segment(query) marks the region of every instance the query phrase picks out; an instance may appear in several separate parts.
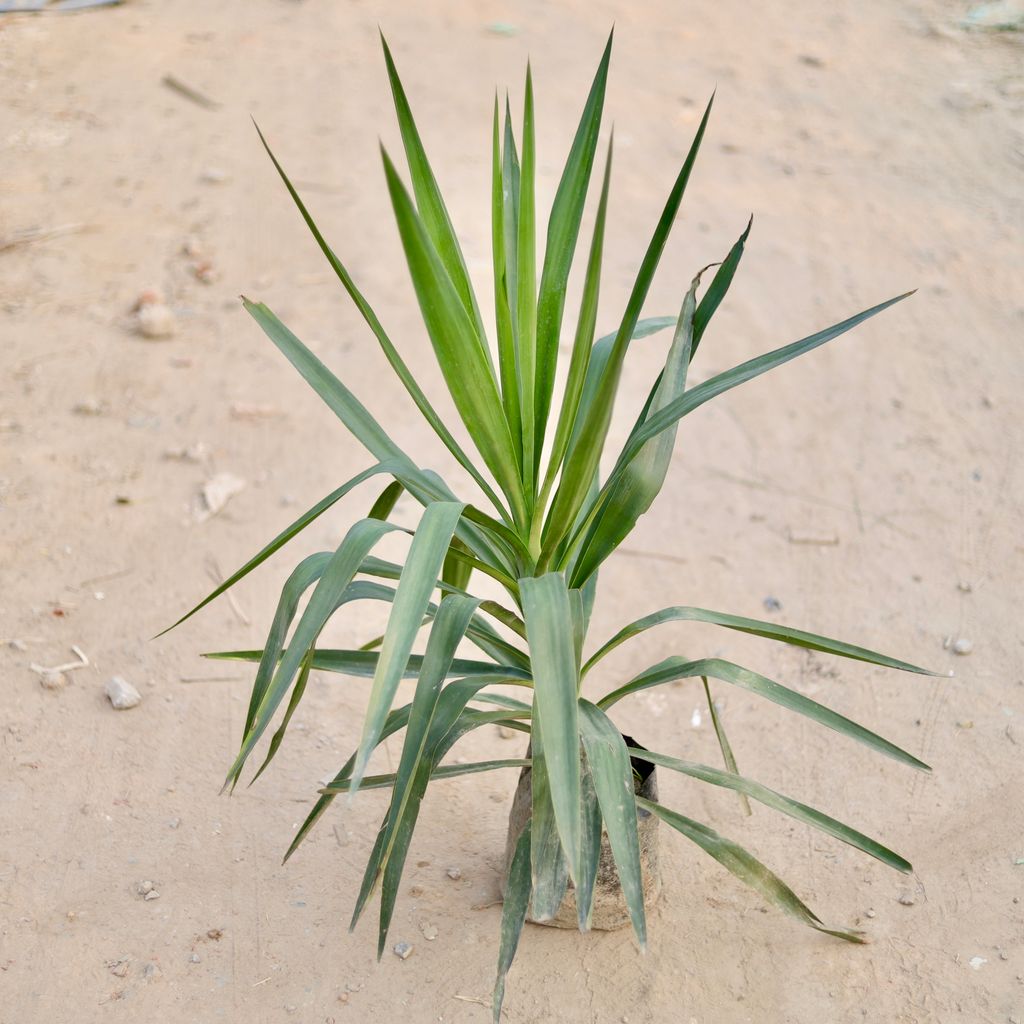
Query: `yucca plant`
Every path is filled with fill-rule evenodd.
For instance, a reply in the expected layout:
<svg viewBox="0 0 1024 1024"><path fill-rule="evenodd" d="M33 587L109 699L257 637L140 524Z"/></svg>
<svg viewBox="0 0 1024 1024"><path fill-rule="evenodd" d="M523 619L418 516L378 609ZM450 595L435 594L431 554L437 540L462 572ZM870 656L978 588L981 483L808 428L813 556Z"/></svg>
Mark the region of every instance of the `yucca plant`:
<svg viewBox="0 0 1024 1024"><path fill-rule="evenodd" d="M387 44L384 53L413 192L382 148L384 175L423 320L450 395L481 460L475 462L449 431L339 257L333 252L261 133L261 139L302 217L423 417L477 487L483 500L469 501L402 450L353 393L262 303L243 300L248 313L376 461L294 521L186 617L234 585L350 492L375 478L387 482L366 516L352 525L336 549L305 557L286 580L264 649L211 655L258 663L241 746L224 784L231 788L287 697L287 704L257 777L277 752L313 670L373 678L359 746L318 799L287 852L290 857L338 794L385 788L391 795L356 898L353 928L376 889L380 892L378 955L383 951L422 797L432 781L511 767L532 769L531 818L515 840L506 879L493 1017L499 1018L505 981L529 909L537 920L552 916L570 885L575 889L579 928L588 928L602 829L606 834L636 937L644 945L646 928L637 833L637 814L653 813L778 907L819 931L860 942L859 932L826 927L784 882L737 844L697 821L636 795L634 767L655 765L740 794L840 839L899 871L910 871L909 862L855 829L740 775L710 694L710 679L752 692L918 770L928 766L889 741L776 681L720 658L663 660L593 702L582 695L586 676L610 651L654 626L673 621L699 621L811 650L919 674L925 670L867 649L779 625L689 606L672 607L641 616L595 648L586 643L599 569L650 506L665 481L679 420L716 396L833 339L907 296L900 296L687 388L687 370L740 264L749 223L698 299L702 271L694 277L677 316L640 319L644 303L709 122L710 101L650 241L616 331L595 340L612 151L609 139L561 403L553 402L567 288L598 145L612 39L608 39L549 213L543 261L537 273L533 88L528 66L521 133L517 140L506 98L503 123L496 98L491 142L494 350L462 253ZM702 681L726 766L721 769L628 745L609 714L616 703L644 689L691 677ZM675 333L664 365L621 451L603 478L600 473L623 367L634 341L671 326ZM385 634L358 649L323 649L316 644L328 620L351 601L390 602ZM529 735L527 757L466 763L445 761L453 746L469 732L496 723ZM405 730L397 772L367 775L371 755L383 739ZM403 491L424 507L415 531L402 530L388 518ZM412 534L404 564L373 555L380 539L396 531ZM499 601L472 594L473 575L489 577ZM394 707L402 679L416 680L412 699ZM479 649L476 659L457 656L463 640ZM423 654L413 652L423 627L429 627ZM507 684L521 688L522 700L508 696Z"/></svg>

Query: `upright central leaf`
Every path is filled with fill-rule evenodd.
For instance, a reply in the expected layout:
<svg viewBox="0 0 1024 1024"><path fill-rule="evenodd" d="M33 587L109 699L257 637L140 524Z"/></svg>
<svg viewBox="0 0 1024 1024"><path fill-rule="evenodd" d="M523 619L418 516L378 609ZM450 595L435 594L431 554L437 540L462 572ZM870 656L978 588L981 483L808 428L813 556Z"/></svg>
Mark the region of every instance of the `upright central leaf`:
<svg viewBox="0 0 1024 1024"><path fill-rule="evenodd" d="M539 290L536 327L535 432L535 462L539 462L553 393L567 283L575 251L599 135L612 42L610 35L592 85L555 197L549 217L544 258Z"/></svg>
<svg viewBox="0 0 1024 1024"><path fill-rule="evenodd" d="M581 776L577 692L579 678L574 639L570 597L562 574L551 573L540 577L520 579L520 585L534 680L534 727L539 730L542 751L558 833L574 881L578 879L581 853Z"/></svg>
<svg viewBox="0 0 1024 1024"><path fill-rule="evenodd" d="M594 401L588 406L565 459L562 476L546 525L541 565L549 565L554 551L573 526L596 474L610 423L612 411L621 376L623 362L649 288L680 205L705 132L713 98L705 111L689 151L666 202L635 281L628 303L598 385Z"/></svg>
<svg viewBox="0 0 1024 1024"><path fill-rule="evenodd" d="M462 419L488 467L511 503L513 516L518 525L525 521L525 501L514 448L485 344L464 306L420 216L386 152L382 149L385 173L402 242L424 321L448 388Z"/></svg>
<svg viewBox="0 0 1024 1024"><path fill-rule="evenodd" d="M535 493L535 467L541 443L535 433L535 391L537 352L537 320L535 210L535 149L534 104L531 69L528 62L525 88L522 157L519 179L516 320L518 335L520 404L523 436L523 475L525 490L531 502Z"/></svg>
<svg viewBox="0 0 1024 1024"><path fill-rule="evenodd" d="M401 134L418 209L427 230L467 312L483 337L483 326L460 246L440 191L426 154L388 44L381 33L381 40Z"/></svg>
<svg viewBox="0 0 1024 1024"><path fill-rule="evenodd" d="M647 511L660 491L668 470L676 438L675 429L668 429L651 439L618 477L612 486L601 494L591 515L591 524L572 572L571 585L581 587L600 564L632 530L639 516ZM698 274L685 297L675 333L660 380L652 396L647 415L654 415L681 394L684 390L692 345Z"/></svg>

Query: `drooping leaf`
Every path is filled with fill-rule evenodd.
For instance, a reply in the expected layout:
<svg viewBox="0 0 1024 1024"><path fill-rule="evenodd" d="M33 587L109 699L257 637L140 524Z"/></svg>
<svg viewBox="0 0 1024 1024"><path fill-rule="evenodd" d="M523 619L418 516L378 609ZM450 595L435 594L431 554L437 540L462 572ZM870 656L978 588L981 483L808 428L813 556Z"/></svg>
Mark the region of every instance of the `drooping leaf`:
<svg viewBox="0 0 1024 1024"><path fill-rule="evenodd" d="M430 781L435 781L482 773L505 768L517 768L528 767L531 763L529 759L521 758L508 758L476 762L470 762L437 766L430 774ZM393 787L397 778L397 773L365 776L360 785L361 791ZM349 782L333 783L321 788L318 792L325 795L337 795L349 792Z"/></svg>
<svg viewBox="0 0 1024 1024"><path fill-rule="evenodd" d="M429 774L429 759L425 757L428 736L443 683L450 669L454 654L479 603L478 599L453 595L443 598L434 621L416 688L390 806L382 828L383 838L377 861L368 864L356 910L357 916L381 872L385 871L399 831L404 827L407 813L417 814L418 806L409 807L413 798L413 778L425 767ZM382 896L382 905L393 905L396 894L386 883L388 879L385 874L385 890ZM386 923L382 917L381 943L386 932Z"/></svg>
<svg viewBox="0 0 1024 1024"><path fill-rule="evenodd" d="M406 809L395 832L381 882L381 903L378 936L378 960L382 954L394 909L399 884L418 816L420 804L430 780L431 771L465 732L470 731L489 718L494 719L509 712L479 713L476 722L466 710L466 704L482 687L479 682L460 681L443 688L436 704L427 739L427 754L418 764L410 788ZM379 873L377 868L383 858L386 830L383 825L370 857L365 878L377 878ZM368 895L364 881L350 927L354 928Z"/></svg>
<svg viewBox="0 0 1024 1024"><path fill-rule="evenodd" d="M740 774L735 756L721 720L721 716L711 693L710 687L707 677L702 677L705 695L709 712L726 768L731 773L738 776ZM748 817L753 813L746 793L738 793L741 806Z"/></svg>
<svg viewBox="0 0 1024 1024"><path fill-rule="evenodd" d="M554 918L567 890L569 869L559 836L541 737L539 732L531 738L531 824L533 837L531 841L531 911L534 921L546 921Z"/></svg>
<svg viewBox="0 0 1024 1024"><path fill-rule="evenodd" d="M291 539L330 508L350 491L373 475L390 472L396 467L389 463L381 463L361 472L332 492L306 512L279 534L256 555L230 576L205 598L172 625L157 635L162 636L185 621L234 585L265 561Z"/></svg>
<svg viewBox="0 0 1024 1024"><path fill-rule="evenodd" d="M833 326L791 344L757 357L713 377L690 390L647 419L643 426L630 438L619 460L619 467L625 467L641 449L645 443L709 400L776 367L818 347L836 338L889 307L913 294L912 290L868 309Z"/></svg>
<svg viewBox="0 0 1024 1024"><path fill-rule="evenodd" d="M581 790L582 794L581 821L581 862L580 877L575 892L578 928L583 933L590 929L594 898L594 891L600 858L602 839L602 820L599 802L594 782L594 773L588 757L584 756L582 764Z"/></svg>
<svg viewBox="0 0 1024 1024"><path fill-rule="evenodd" d="M630 748L630 754L638 760L658 765L710 784L733 790L835 838L871 856L890 867L902 872L910 872L913 868L908 861L871 838L815 809L785 796L734 772L726 772L704 765L637 748Z"/></svg>
<svg viewBox="0 0 1024 1024"><path fill-rule="evenodd" d="M313 670L332 672L357 677L372 678L375 674L380 654L373 651L345 650L318 648L314 652L311 666ZM491 682L501 681L506 682L525 681L530 678L529 671L520 667L456 658L451 665L450 677L464 677L485 678ZM259 649L206 653L204 657L223 660L260 661L264 652ZM410 655L402 678L416 678L422 666L422 656Z"/></svg>
<svg viewBox="0 0 1024 1024"><path fill-rule="evenodd" d="M376 420L354 395L273 313L265 304L255 304L243 299L243 304L265 333L348 429L387 469L424 506L432 501L452 501L456 497L436 475L420 469L391 439ZM503 564L503 560L496 547L470 519L469 513L459 523L458 534L473 550L485 555L496 564Z"/></svg>
<svg viewBox="0 0 1024 1024"><path fill-rule="evenodd" d="M446 447L460 464L473 478L496 508L503 511L504 507L486 480L455 440L425 395L380 322L374 311L360 291L346 268L328 244L257 125L256 129L262 143L315 240L348 294L375 336L387 360L426 420Z"/></svg>
<svg viewBox="0 0 1024 1024"><path fill-rule="evenodd" d="M630 757L621 733L600 709L582 698L579 702L582 740L600 807L601 816L605 823L623 894L635 933L642 950L646 945L646 922L641 871L635 792Z"/></svg>
<svg viewBox="0 0 1024 1024"><path fill-rule="evenodd" d="M276 754L283 740L295 711L304 696L311 669L312 651L303 659L296 682L292 690L288 705L282 722L272 737L267 753L262 763L250 782L250 787L261 776Z"/></svg>
<svg viewBox="0 0 1024 1024"><path fill-rule="evenodd" d="M785 883L743 848L722 836L711 828L668 809L657 803L638 798L638 803L650 810L670 826L703 849L738 878L768 901L812 928L841 939L855 943L864 943L864 933L854 930L828 928L796 895Z"/></svg>
<svg viewBox="0 0 1024 1024"><path fill-rule="evenodd" d="M596 652L584 665L584 674L606 655L626 641L653 627L672 621L695 621L709 623L745 633L824 653L917 674L936 675L930 671L864 648L815 634L764 621L688 606L670 606L636 620L619 631Z"/></svg>
<svg viewBox="0 0 1024 1024"><path fill-rule="evenodd" d="M525 921L531 893L531 828L528 822L517 841L506 882L504 902L502 911L501 934L497 973L492 1002L493 1024L499 1024L505 989L505 979L515 956L521 932Z"/></svg>
<svg viewBox="0 0 1024 1024"><path fill-rule="evenodd" d="M251 729L257 709L262 701L282 653L287 634L296 613L302 595L322 574L331 558L331 552L320 552L303 559L291 574L284 584L264 648L259 657L260 662L254 682L243 730L243 735Z"/></svg>
<svg viewBox="0 0 1024 1024"><path fill-rule="evenodd" d="M471 699L496 703L507 709L493 714L463 710L458 711L459 718L466 719L465 730L489 724L502 724L512 728L529 728L515 719L507 716L529 717L530 706L497 694L491 695L484 692L488 679L465 678L458 680L446 689L452 692L443 694L443 701L453 700L456 707L464 709L467 701ZM347 792L356 756L355 751L329 785L320 791L321 795L299 829L284 858L286 862L302 843L325 812L338 793ZM412 704L407 704L390 712L377 745L407 725ZM467 765L453 765L434 768L430 778L445 778L460 774L456 769L491 770ZM366 776L359 788L379 788L391 782L376 781L371 787L369 779L381 780L378 776ZM455 742L464 732L454 728L451 743ZM496 761L487 763L497 768L507 766ZM522 767L530 762L517 760L514 766ZM449 747L441 746L440 756L444 755Z"/></svg>
<svg viewBox="0 0 1024 1024"><path fill-rule="evenodd" d="M272 628L268 643L273 642L275 646L264 649L252 694L244 735L250 728L256 709L262 699L281 654L284 635L294 613L301 591L297 585L287 596L287 604L279 608L284 624L278 633ZM304 694L316 651L311 648L302 662L299 678L293 689L283 721L273 736L264 760L248 785L253 784L267 767L279 749L294 713ZM389 588L365 581L355 581L346 587L335 605L335 610L352 601L387 598ZM318 579L331 555L323 553L327 557L320 563L320 571L315 574ZM284 591L290 590L287 583Z"/></svg>
<svg viewBox="0 0 1024 1024"><path fill-rule="evenodd" d="M706 676L719 679L763 697L783 707L796 712L894 759L923 771L930 771L930 767L922 761L862 726L801 694L750 670L721 659L714 658L688 662L677 656L666 659L642 673L623 686L611 692L598 702L599 707L607 709L627 695L678 679Z"/></svg>
<svg viewBox="0 0 1024 1024"><path fill-rule="evenodd" d="M542 750L535 755L535 763L543 758L550 788L552 805L559 836L573 881L578 878L581 845L580 828L581 779L577 692L578 683L570 601L564 579L560 574L552 573L538 578L523 578L520 583L534 682L534 720L542 742Z"/></svg>
<svg viewBox="0 0 1024 1024"><path fill-rule="evenodd" d="M384 724L399 682L406 668L413 642L423 620L430 596L437 583L445 555L464 506L457 502L438 502L427 506L414 536L396 593L375 672L353 776L352 793L356 790Z"/></svg>
<svg viewBox="0 0 1024 1024"><path fill-rule="evenodd" d="M459 595L449 595L443 599L434 620L422 665L419 673L398 770L395 801L391 807L390 821L397 823L403 812L407 789L416 765L423 759L429 728L444 680L449 676L457 647L465 634L470 621L480 603L480 599ZM386 846L384 855L385 861L389 850Z"/></svg>
<svg viewBox="0 0 1024 1024"><path fill-rule="evenodd" d="M249 755L263 733L292 682L307 652L311 649L346 588L350 584L362 561L382 535L395 529L393 525L375 520L363 519L353 525L323 570L292 637L256 710L250 727L244 736L240 751L229 771L225 785L235 780Z"/></svg>
<svg viewBox="0 0 1024 1024"><path fill-rule="evenodd" d="M318 799L297 832L283 858L283 863L287 862L306 838L334 800L337 793L322 790ZM411 704L390 711L380 736L378 744L407 725ZM353 753L329 785L334 786L346 786L355 763L356 752Z"/></svg>

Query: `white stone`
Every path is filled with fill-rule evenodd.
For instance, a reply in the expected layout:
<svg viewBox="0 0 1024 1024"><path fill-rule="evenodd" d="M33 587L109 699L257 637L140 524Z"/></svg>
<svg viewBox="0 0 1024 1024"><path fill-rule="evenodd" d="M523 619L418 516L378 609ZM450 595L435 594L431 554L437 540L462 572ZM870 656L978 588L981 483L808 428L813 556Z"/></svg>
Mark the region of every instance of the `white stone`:
<svg viewBox="0 0 1024 1024"><path fill-rule="evenodd" d="M141 701L141 696L137 689L121 677L115 676L108 681L105 687L105 693L113 707L118 710L125 710L137 706Z"/></svg>
<svg viewBox="0 0 1024 1024"><path fill-rule="evenodd" d="M159 339L171 337L176 331L176 322L174 314L170 308L161 302L153 302L141 305L136 314L136 324L138 332L144 337L151 339Z"/></svg>

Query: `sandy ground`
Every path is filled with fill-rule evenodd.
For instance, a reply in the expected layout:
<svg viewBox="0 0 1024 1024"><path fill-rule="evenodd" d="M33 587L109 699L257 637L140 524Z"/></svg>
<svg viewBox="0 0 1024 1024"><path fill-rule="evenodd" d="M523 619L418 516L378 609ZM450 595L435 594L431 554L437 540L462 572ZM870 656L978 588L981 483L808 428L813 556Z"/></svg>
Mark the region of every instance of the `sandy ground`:
<svg viewBox="0 0 1024 1024"><path fill-rule="evenodd" d="M538 86L541 209L551 199L571 129L610 22L618 24L608 108L618 141L601 325L610 330L705 99L718 86L712 127L647 311L673 313L694 268L722 256L754 211L746 263L693 368L699 379L913 286L918 295L834 345L710 405L686 421L664 495L604 574L593 637L601 638L635 615L678 601L756 616L775 597L778 620L865 643L956 676L932 680L837 663L696 627L668 627L608 659L605 685L674 652L724 655L767 673L882 731L935 766L926 778L745 695L720 693L741 767L751 776L862 827L915 862L911 879L763 810L746 820L731 795L664 778L667 802L747 843L830 922L866 927L873 943L854 949L781 918L679 837L665 836L666 890L643 958L628 933L580 935L529 927L509 982L508 1022L1000 1023L1024 1019L1024 877L1021 477L1023 86L1021 36L964 33L958 2L702 3L403 4L177 0L57 17L0 16L0 239L25 243L0 248L1 557L0 1020L5 1024L120 1022L484 1022L496 954L498 876L513 772L439 784L426 802L392 932L415 953L375 964L373 916L352 936L345 927L383 801L373 793L330 815L287 868L279 860L319 781L337 770L357 739L365 683L316 676L274 768L253 788L219 798L218 787L239 736L251 672L201 661L199 651L260 645L282 580L301 554L331 545L372 496L356 496L202 616L159 642L149 639L308 505L370 462L239 309L240 291L268 301L388 423L397 441L429 465L447 465L326 268L260 150L248 116L256 116L432 396L441 392L390 219L375 143L398 144L375 29L388 30L480 289L488 288L488 137L492 86L518 83L529 52ZM690 685L621 704L617 723L655 748L717 763L709 724L690 725L699 692ZM130 309L141 291L162 288L178 320L174 338L150 342L131 331ZM195 518L200 485L224 471L248 482L218 517ZM641 401L665 345L654 340L638 347L626 376L626 406ZM90 658L62 691L46 691L29 665L70 662L74 644ZM115 713L102 690L114 674L139 687L142 705ZM379 625L378 612L358 612L334 631L339 642L360 643ZM465 744L464 756L513 755L519 745L482 732ZM160 83L170 73L220 104L206 110ZM82 230L29 242L23 232L71 225ZM970 656L954 657L949 638L973 642ZM148 878L160 898L143 900L134 887Z"/></svg>

